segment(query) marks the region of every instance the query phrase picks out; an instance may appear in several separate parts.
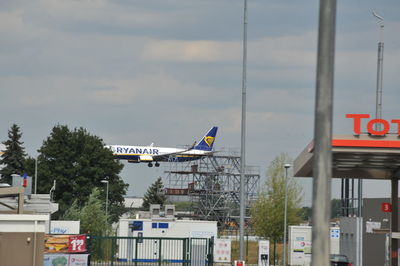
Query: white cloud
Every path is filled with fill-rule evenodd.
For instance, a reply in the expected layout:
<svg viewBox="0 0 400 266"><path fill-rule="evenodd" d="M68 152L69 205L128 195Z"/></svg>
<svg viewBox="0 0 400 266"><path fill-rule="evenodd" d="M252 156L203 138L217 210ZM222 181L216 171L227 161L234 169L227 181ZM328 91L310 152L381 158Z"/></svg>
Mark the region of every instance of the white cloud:
<svg viewBox="0 0 400 266"><path fill-rule="evenodd" d="M153 40L143 49L143 59L157 61L167 61L198 62L234 61L240 59L240 47L239 43L235 42L202 41L163 40Z"/></svg>
<svg viewBox="0 0 400 266"><path fill-rule="evenodd" d="M142 55L144 60L179 62L240 62L242 58L242 41L208 41L202 40L196 41L174 40L152 40L144 47ZM316 60L315 43L315 33L307 33L290 36L285 36L277 38L265 38L258 40L249 40L248 49L249 61L259 64L279 66L291 66L295 67L304 66L308 67L314 65Z"/></svg>

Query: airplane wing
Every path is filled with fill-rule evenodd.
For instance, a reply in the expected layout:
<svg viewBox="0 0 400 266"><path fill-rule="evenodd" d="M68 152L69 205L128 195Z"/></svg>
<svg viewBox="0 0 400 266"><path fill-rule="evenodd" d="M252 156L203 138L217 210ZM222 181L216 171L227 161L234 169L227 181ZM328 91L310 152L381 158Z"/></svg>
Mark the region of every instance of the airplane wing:
<svg viewBox="0 0 400 266"><path fill-rule="evenodd" d="M195 141L188 149L177 152L168 153L160 155L152 155L153 160L156 161L160 160L158 161L166 160L171 156L178 155L191 150L195 147L196 143Z"/></svg>

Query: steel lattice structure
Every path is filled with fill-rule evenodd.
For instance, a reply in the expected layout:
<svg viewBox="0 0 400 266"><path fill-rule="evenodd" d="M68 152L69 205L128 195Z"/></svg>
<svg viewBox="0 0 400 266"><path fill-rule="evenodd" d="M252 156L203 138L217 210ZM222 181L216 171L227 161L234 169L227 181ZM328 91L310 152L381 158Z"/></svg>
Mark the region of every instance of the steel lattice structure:
<svg viewBox="0 0 400 266"><path fill-rule="evenodd" d="M192 203L193 216L198 219L209 220L216 220L221 228L232 223L237 223L239 219L240 187L240 157L233 153L227 154L218 153L218 155L206 156L196 161L184 162L171 162L167 165L165 181L165 194L171 196L187 196ZM246 213L248 213L251 203L256 199L258 191L260 178L260 171L259 167L251 166L247 166L245 178Z"/></svg>

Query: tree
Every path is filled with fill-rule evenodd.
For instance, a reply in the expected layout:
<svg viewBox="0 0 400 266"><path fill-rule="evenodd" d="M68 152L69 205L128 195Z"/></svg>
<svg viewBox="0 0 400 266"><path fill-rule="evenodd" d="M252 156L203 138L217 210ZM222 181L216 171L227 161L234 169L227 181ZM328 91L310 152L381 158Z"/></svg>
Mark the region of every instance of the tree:
<svg viewBox="0 0 400 266"><path fill-rule="evenodd" d="M26 154L25 153L23 145L22 147L23 142L21 140L22 134L19 127L14 123L11 128L8 132L8 140L1 143L5 145L4 153L1 155L0 164L5 165L0 171L1 176L2 174L2 181L11 184L12 182L12 174L23 175L24 171L24 163Z"/></svg>
<svg viewBox="0 0 400 266"><path fill-rule="evenodd" d="M340 199L332 199L331 202L331 218L337 218L342 216L342 200Z"/></svg>
<svg viewBox="0 0 400 266"><path fill-rule="evenodd" d="M123 205L124 199L128 185L124 183L118 175L124 166L113 158L112 152L108 149L100 138L89 134L85 129L81 128L71 130L66 126L57 125L52 130L51 134L44 142L39 150L38 163L38 193L49 193L50 189L53 184L53 180L56 180L56 188L54 194L54 199L59 205L59 211L55 213L53 219L57 219L63 216L66 210L77 200L77 206L82 207L86 202L94 187L99 187L105 203L106 194L106 188L100 181L106 178L109 182L109 222L116 222L125 209Z"/></svg>
<svg viewBox="0 0 400 266"><path fill-rule="evenodd" d="M94 188L91 193L87 202L81 210L80 215L81 233L89 233L93 235L100 235L104 233L109 229L109 225L106 225L106 217L105 212L103 206L103 202L100 198L100 191L98 188Z"/></svg>
<svg viewBox="0 0 400 266"><path fill-rule="evenodd" d="M62 218L64 220L80 220L81 229L80 227L81 233L89 233L93 235L101 235L106 233L111 228L110 225L106 225L106 216L105 211L103 205L103 200L100 198L101 194L99 188L94 188L91 193L88 200L83 207L78 207L78 202L76 199L69 209L67 209Z"/></svg>
<svg viewBox="0 0 400 266"><path fill-rule="evenodd" d="M251 209L252 218L255 229L257 235L271 239L274 243L274 250L277 242L283 240L284 224L285 180L285 173L284 164L288 162L290 158L285 154L281 154L272 161L267 170L267 179L257 201L253 205ZM297 215L300 209L301 195L301 189L294 179L290 178L288 181L287 190L287 224L290 225L297 224L301 221L301 217Z"/></svg>
<svg viewBox="0 0 400 266"><path fill-rule="evenodd" d="M163 188L163 184L160 176L148 189L145 194L143 198L143 203L142 205L143 209L149 209L151 203L152 204L157 204L164 205L164 204L166 200L166 196L162 193Z"/></svg>
<svg viewBox="0 0 400 266"><path fill-rule="evenodd" d="M74 200L73 204L67 209L62 217L62 220L66 220L75 221L80 220L81 213L81 209L78 204L78 201L76 200ZM90 196L89 197L90 199Z"/></svg>
<svg viewBox="0 0 400 266"><path fill-rule="evenodd" d="M298 215L301 217L304 222L310 222L311 220L312 215L312 211L311 207L303 206L299 211Z"/></svg>

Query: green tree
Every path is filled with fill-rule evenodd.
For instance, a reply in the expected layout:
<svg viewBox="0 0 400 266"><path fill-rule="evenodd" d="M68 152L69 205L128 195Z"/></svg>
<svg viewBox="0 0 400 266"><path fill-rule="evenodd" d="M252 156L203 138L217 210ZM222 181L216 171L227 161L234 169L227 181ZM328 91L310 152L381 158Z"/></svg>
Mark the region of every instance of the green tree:
<svg viewBox="0 0 400 266"><path fill-rule="evenodd" d="M81 209L78 204L78 201L76 200L74 200L73 204L67 209L62 217L62 220L69 220L76 221L81 219ZM90 196L89 197L90 199Z"/></svg>
<svg viewBox="0 0 400 266"><path fill-rule="evenodd" d="M332 199L331 202L331 218L337 218L342 216L342 200L340 199Z"/></svg>
<svg viewBox="0 0 400 266"><path fill-rule="evenodd" d="M80 229L81 233L88 233L95 235L101 235L106 233L111 228L110 225L106 225L106 216L104 208L103 199L101 198L101 194L99 188L94 188L91 193L88 200L83 207L79 207L77 199L74 201L70 208L66 210L62 218L64 220L79 220L81 227Z"/></svg>
<svg viewBox="0 0 400 266"><path fill-rule="evenodd" d="M299 211L298 215L302 218L302 220L306 222L310 222L311 221L312 211L311 207L309 207L303 206Z"/></svg>
<svg viewBox="0 0 400 266"><path fill-rule="evenodd" d="M22 134L19 127L14 123L11 128L8 132L8 140L1 143L5 145L4 153L1 155L0 164L4 166L0 171L2 178L2 182L5 182L11 184L12 180L12 174L16 174L23 175L24 171L24 163L26 154L25 153L23 145L22 147L23 142L21 140Z"/></svg>
<svg viewBox="0 0 400 266"><path fill-rule="evenodd" d="M56 180L56 189L54 193L54 199L59 205L59 211L55 213L53 219L57 219L63 216L65 212L72 204L76 199L78 207L82 207L86 202L94 187L99 187L105 203L106 194L106 186L100 181L106 178L109 182L109 222L116 222L121 214L125 211L123 203L128 185L124 183L119 174L123 167L121 163L113 158L112 152L108 149L100 138L89 134L85 129L81 128L70 130L67 126L57 125L52 130L51 134L44 142L39 150L38 163L38 193L48 193L53 184L53 180Z"/></svg>
<svg viewBox="0 0 400 266"><path fill-rule="evenodd" d="M285 174L284 164L288 162L290 158L285 154L281 154L272 161L267 170L267 179L258 199L251 208L252 220L257 235L271 239L274 244L274 251L276 243L283 240L284 226L284 213L285 191ZM301 188L293 178L289 178L287 188L287 224L290 225L301 223L301 218L298 214L300 209L301 195Z"/></svg>
<svg viewBox="0 0 400 266"><path fill-rule="evenodd" d="M164 205L165 201L166 201L166 197L163 193L163 185L161 177L159 177L147 190L145 194L144 194L142 207L147 210L150 206L150 204L157 204Z"/></svg>
<svg viewBox="0 0 400 266"><path fill-rule="evenodd" d="M90 234L95 235L101 235L105 233L110 228L109 225L106 225L106 215L103 206L104 206L103 202L100 198L101 194L99 188L94 188L91 193L87 202L81 210L80 213L80 218L81 232L86 233L90 232Z"/></svg>

